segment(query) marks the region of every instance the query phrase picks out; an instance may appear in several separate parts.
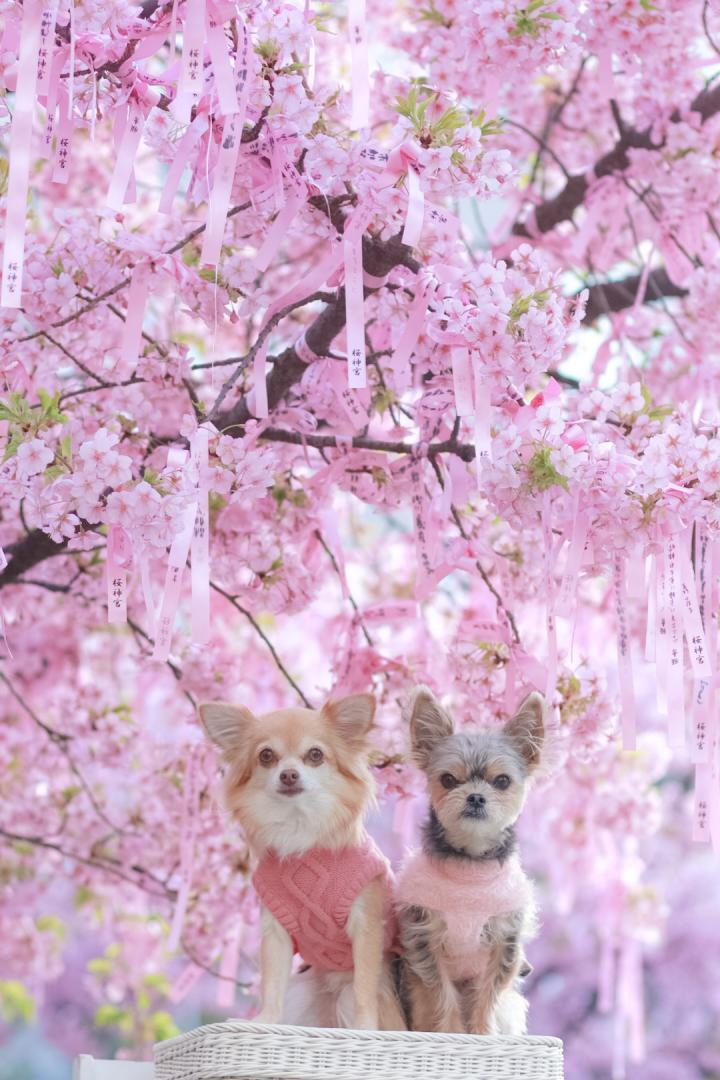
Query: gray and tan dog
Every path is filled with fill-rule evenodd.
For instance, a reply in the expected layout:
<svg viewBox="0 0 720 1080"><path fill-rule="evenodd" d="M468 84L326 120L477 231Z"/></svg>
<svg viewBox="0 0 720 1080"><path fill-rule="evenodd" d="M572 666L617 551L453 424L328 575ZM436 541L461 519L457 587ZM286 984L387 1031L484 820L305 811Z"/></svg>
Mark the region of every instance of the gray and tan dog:
<svg viewBox="0 0 720 1080"><path fill-rule="evenodd" d="M526 1029L527 1003L517 986L519 977L531 971L524 959L523 944L534 933L535 913L532 884L522 870L516 848L514 827L523 806L530 780L539 763L544 736L542 696L530 693L504 728L455 732L451 718L426 687L417 687L409 706L412 758L427 777L431 809L424 828L422 849L409 857L398 879L397 900L404 954L403 987L412 1030L492 1034L522 1034Z"/></svg>

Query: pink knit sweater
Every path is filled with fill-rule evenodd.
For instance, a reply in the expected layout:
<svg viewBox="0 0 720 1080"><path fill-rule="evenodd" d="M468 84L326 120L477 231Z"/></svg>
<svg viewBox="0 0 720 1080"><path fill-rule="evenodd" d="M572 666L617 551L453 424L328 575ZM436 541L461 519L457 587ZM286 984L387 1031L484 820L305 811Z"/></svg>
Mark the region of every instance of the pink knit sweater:
<svg viewBox="0 0 720 1080"><path fill-rule="evenodd" d="M382 877L386 895L385 928L385 949L392 949L395 938L395 924L391 901L392 875L388 862L368 836L361 845L335 850L313 848L301 854L281 858L272 849L264 854L253 876L253 883L261 901L292 937L295 950L306 963L325 971L347 971L353 968L352 945L346 926L352 904L363 889L375 878Z"/></svg>
<svg viewBox="0 0 720 1080"><path fill-rule="evenodd" d="M532 901L532 884L523 872L517 855L512 855L502 865L496 860L486 862L433 858L422 852L411 854L399 874L397 886L397 899L401 904L419 906L441 914L447 927L443 943L443 950L451 979L460 980L478 976L484 970L488 949L482 938L487 921L493 916L524 908Z"/></svg>

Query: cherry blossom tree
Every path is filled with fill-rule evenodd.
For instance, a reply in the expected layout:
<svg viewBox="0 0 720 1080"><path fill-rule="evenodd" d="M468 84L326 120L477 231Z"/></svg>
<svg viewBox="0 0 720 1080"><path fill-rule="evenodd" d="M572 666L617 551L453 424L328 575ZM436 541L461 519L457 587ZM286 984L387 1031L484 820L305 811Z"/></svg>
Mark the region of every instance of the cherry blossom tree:
<svg viewBox="0 0 720 1080"><path fill-rule="evenodd" d="M195 705L219 696L264 710L372 687L379 703L374 762L383 810L372 825L394 859L414 837L423 807L421 780L406 762L400 702L415 681L431 683L463 722L499 723L530 687L549 698L545 767L523 821L524 849L546 912L529 985L534 1029L565 1037L573 1077L618 1076L692 1078L719 1070L717 977L710 963L720 901L711 846L720 847L720 788L715 684L719 509L720 201L716 176L720 122L720 13L709 0L443 0L325 4L287 0L3 0L0 192L4 209L0 431L0 613L3 629L0 847L1 1013L10 1024L40 1012L48 1035L75 1051L108 1037L135 1055L178 1028L191 1002L208 1002L217 1015L253 1014L258 920L245 844L216 806L217 760L202 738ZM58 1005L78 1018L60 1031Z"/></svg>

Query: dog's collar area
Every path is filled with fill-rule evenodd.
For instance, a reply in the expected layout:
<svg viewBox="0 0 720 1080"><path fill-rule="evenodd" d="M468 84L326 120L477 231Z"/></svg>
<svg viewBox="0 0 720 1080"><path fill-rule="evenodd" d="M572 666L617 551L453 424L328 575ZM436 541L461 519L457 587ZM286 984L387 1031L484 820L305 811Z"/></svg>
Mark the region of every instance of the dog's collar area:
<svg viewBox="0 0 720 1080"><path fill-rule="evenodd" d="M464 860L469 862L488 861L496 860L501 864L514 852L517 842L514 825L504 830L498 843L485 851L477 854L469 852L465 849L453 846L448 839L446 831L432 808L423 828L424 848L426 854L441 858Z"/></svg>

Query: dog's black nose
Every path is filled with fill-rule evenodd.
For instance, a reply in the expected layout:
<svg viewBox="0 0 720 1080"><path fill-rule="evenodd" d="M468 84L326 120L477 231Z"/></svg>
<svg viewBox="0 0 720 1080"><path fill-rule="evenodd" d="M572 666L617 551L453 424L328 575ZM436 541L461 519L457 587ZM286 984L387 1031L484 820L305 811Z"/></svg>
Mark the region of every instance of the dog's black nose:
<svg viewBox="0 0 720 1080"><path fill-rule="evenodd" d="M296 770L290 769L281 771L279 779L282 785L289 787L295 786L299 779L299 774Z"/></svg>
<svg viewBox="0 0 720 1080"><path fill-rule="evenodd" d="M486 800L482 794L473 793L467 796L467 802L468 806L474 809L484 807Z"/></svg>

